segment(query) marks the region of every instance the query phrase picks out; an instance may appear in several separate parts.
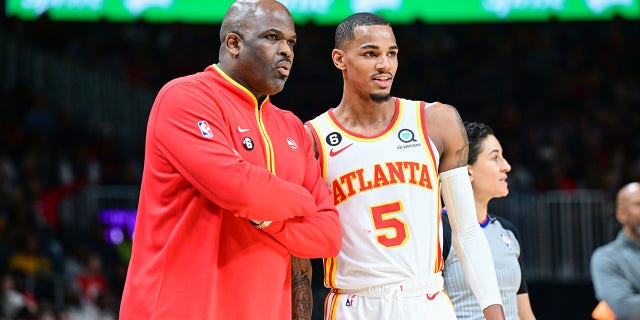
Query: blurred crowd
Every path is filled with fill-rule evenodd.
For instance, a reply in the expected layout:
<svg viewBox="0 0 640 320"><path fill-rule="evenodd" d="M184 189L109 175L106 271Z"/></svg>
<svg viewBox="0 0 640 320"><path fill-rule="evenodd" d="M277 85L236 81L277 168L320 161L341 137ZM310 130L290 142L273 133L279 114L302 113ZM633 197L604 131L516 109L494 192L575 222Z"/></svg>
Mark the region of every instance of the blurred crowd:
<svg viewBox="0 0 640 320"><path fill-rule="evenodd" d="M70 123L67 116L42 92L35 92L25 83L5 90L0 101L0 261L2 284L0 291L0 319L115 319L128 258L104 240L102 227L97 225L90 230L80 230L61 213L61 203L87 186L101 184L136 184L140 175L126 175L125 165L119 160L117 144L110 136L84 128L81 124Z"/></svg>
<svg viewBox="0 0 640 320"><path fill-rule="evenodd" d="M432 25L417 23L395 27L401 62L394 86L394 95L429 101L439 101L455 105L465 120L486 122L494 128L513 167L510 183L513 190L536 192L555 189L602 189L612 191L627 181L640 179L640 38L640 22L617 19L604 22L570 22ZM87 185L134 185L139 184L143 149L132 156L123 155L119 148L128 141L118 141L110 134L69 121L69 115L43 91L34 91L26 74L23 82L11 87L1 86L0 109L0 265L2 269L2 288L0 292L0 319L115 319L128 256L105 241L100 226L89 232L79 232L60 217L59 204ZM2 20L2 32L117 78L124 82L144 86L155 92L171 78L196 72L217 61L218 27L213 25L74 23L52 23L45 18L31 22ZM273 97L277 105L291 109L305 121L340 102L341 76L331 63L333 26L298 26L298 42L293 72L283 92Z"/></svg>

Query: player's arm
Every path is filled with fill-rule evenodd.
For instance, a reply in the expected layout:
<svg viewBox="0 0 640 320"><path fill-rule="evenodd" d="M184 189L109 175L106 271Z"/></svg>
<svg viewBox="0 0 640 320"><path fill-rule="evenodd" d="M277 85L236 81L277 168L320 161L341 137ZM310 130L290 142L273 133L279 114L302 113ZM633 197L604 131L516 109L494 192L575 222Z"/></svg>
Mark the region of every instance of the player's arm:
<svg viewBox="0 0 640 320"><path fill-rule="evenodd" d="M466 131L463 123L456 109L452 106L436 102L425 105L425 119L430 137L436 146L440 154L439 165L438 169L439 173L462 167L466 168L468 159L468 150L469 146Z"/></svg>
<svg viewBox="0 0 640 320"><path fill-rule="evenodd" d="M219 106L211 97L203 95L201 85L197 83L174 81L166 85L160 92L154 104L154 112L149 120L153 125L149 133L155 136L156 145L148 146L150 152L157 152L198 190L213 202L240 217L251 219L280 221L294 217L317 213L316 200L306 188L278 177L265 168L247 162L235 152L222 113L223 106ZM198 125L199 121L206 121L209 132L202 133ZM274 199L287 199L287 201L274 201Z"/></svg>
<svg viewBox="0 0 640 320"><path fill-rule="evenodd" d="M493 262L487 240L477 222L475 211L475 203L467 169L468 151L468 142L464 125L456 109L450 106L439 103L435 103L425 106L425 120L429 129L430 136L441 154L439 168L443 200L446 206L453 236L453 245L459 257L467 280L482 309L486 319L504 319L504 315Z"/></svg>
<svg viewBox="0 0 640 320"><path fill-rule="evenodd" d="M319 152L317 143L314 135L313 130L310 124L306 122L305 126L304 126L308 136L310 137L312 145L312 148L316 159L320 158L319 157Z"/></svg>
<svg viewBox="0 0 640 320"><path fill-rule="evenodd" d="M291 258L292 308L292 320L310 320L312 315L313 297L311 284L312 272L312 267L309 259L300 258L293 256Z"/></svg>

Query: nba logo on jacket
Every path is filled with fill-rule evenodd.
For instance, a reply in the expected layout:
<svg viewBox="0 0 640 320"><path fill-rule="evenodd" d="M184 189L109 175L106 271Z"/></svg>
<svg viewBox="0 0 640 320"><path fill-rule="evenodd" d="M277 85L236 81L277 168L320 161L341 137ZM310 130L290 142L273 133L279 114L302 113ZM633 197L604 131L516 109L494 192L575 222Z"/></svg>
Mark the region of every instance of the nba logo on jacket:
<svg viewBox="0 0 640 320"><path fill-rule="evenodd" d="M207 122L208 121L202 120L197 123L203 137L211 139L213 136L212 132Z"/></svg>

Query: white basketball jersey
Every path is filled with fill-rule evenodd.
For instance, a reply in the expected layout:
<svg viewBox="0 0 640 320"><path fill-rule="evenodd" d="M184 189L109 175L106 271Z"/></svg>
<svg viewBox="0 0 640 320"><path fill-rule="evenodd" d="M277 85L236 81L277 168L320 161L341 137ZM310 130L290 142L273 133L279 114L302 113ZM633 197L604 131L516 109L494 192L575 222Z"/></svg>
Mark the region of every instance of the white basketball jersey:
<svg viewBox="0 0 640 320"><path fill-rule="evenodd" d="M339 211L343 234L342 250L337 257L324 259L325 286L336 289L355 289L400 282L409 279L426 280L442 270L443 264L441 253L441 210L439 180L437 169L439 156L437 150L428 136L424 120L424 102L396 98L396 109L394 118L384 131L373 137L367 137L348 131L337 122L331 110L308 122L318 146L319 159L327 186L332 190L335 204Z"/></svg>

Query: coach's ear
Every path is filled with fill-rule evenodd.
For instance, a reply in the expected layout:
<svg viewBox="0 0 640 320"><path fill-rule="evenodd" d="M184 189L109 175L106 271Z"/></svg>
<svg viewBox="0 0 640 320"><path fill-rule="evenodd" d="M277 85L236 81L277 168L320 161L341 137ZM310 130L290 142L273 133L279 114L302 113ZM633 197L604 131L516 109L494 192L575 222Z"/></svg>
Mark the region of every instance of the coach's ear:
<svg viewBox="0 0 640 320"><path fill-rule="evenodd" d="M227 34L224 40L224 45L225 49L233 58L237 58L240 53L241 49L243 45L243 41L241 36L235 33L230 33L228 34Z"/></svg>
<svg viewBox="0 0 640 320"><path fill-rule="evenodd" d="M342 50L338 49L333 49L332 52L332 59L335 66L340 70L344 70L345 68L343 60L344 56L344 52Z"/></svg>

